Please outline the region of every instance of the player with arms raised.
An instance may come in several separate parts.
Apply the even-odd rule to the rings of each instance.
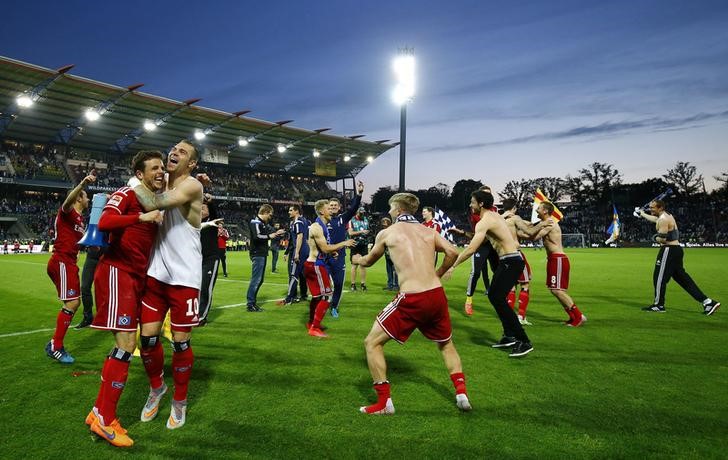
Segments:
[[[372,251],[364,257],[357,255],[352,258],[352,263],[369,267],[388,251],[399,278],[400,292],[378,315],[365,341],[367,360],[378,398],[376,403],[359,409],[362,413],[383,415],[393,414],[395,410],[390,395],[390,384],[387,379],[387,367],[382,347],[392,338],[401,344],[407,341],[413,331],[418,328],[425,337],[437,343],[456,391],[456,406],[465,412],[471,410],[460,358],[452,341],[452,331],[448,308],[448,302],[440,280],[457,258],[457,249],[438,233],[421,225],[414,216],[419,206],[419,199],[411,193],[397,193],[389,199],[390,208],[389,213],[395,223],[378,233]],[[445,254],[442,264],[435,272],[435,252],[441,252]]]
[[[570,262],[563,249],[562,240],[562,234],[559,224],[552,216],[555,207],[549,202],[544,201],[537,207],[537,214],[541,222],[525,231],[529,238],[535,240],[542,239],[547,253],[547,275],[546,284],[551,293],[557,298],[570,318],[565,324],[572,327],[579,327],[587,320],[567,292],[570,274]]]
[[[84,187],[96,180],[96,176],[92,174],[87,176],[73,189],[68,194],[57,214],[54,224],[55,236],[53,254],[47,263],[47,273],[55,285],[59,298],[64,304],[57,316],[54,334],[51,340],[46,344],[45,351],[47,355],[63,364],[71,364],[76,360],[64,349],[64,339],[73,317],[80,304],[80,282],[78,274],[77,257],[79,249],[78,242],[83,236],[85,229],[82,214],[89,206],[89,199]]]

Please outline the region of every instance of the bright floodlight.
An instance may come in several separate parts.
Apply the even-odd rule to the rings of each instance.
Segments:
[[[279,153],[284,153],[287,149],[287,147],[286,146],[282,144],[278,144],[277,147],[278,154]]]
[[[394,102],[400,105],[407,103],[414,97],[415,91],[415,57],[411,54],[401,54],[393,62],[393,70],[397,79],[397,83],[393,92],[393,98]]]
[[[16,102],[19,107],[26,108],[32,106],[34,102],[32,98],[27,95],[23,94],[19,96],[18,96],[16,100]]]
[[[145,120],[144,124],[143,126],[146,131],[154,131],[157,127],[157,125],[153,122],[149,120]]]
[[[194,133],[194,138],[199,141],[203,140],[206,136],[207,135],[203,132],[199,130],[196,130]]]
[[[349,156],[348,154],[344,156],[343,160],[346,162],[350,161],[351,158],[350,155]]]
[[[368,156],[366,160],[368,161],[366,162],[372,163],[374,161],[374,157],[370,155],[371,156]]]
[[[85,115],[86,119],[92,122],[97,120],[100,118],[100,114],[94,109],[90,108],[85,111]]]
[[[244,147],[248,145],[249,141],[246,139],[241,137],[241,138],[238,139],[238,144],[240,147]]]
[[[313,157],[318,158],[320,155],[320,151],[316,149],[313,149],[313,153],[312,151]]]

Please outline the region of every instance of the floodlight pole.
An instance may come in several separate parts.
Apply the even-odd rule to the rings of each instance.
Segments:
[[[406,126],[407,108],[407,104],[405,101],[401,106],[400,129],[400,146],[399,169],[399,185],[398,192],[405,192],[405,174],[406,152]]]

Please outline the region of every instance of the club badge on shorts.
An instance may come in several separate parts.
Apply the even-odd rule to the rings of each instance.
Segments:
[[[131,317],[127,315],[123,315],[118,318],[117,322],[119,326],[129,326],[131,323]]]

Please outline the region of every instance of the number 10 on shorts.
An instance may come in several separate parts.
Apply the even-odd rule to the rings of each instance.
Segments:
[[[191,298],[186,301],[187,305],[187,309],[186,316],[193,317],[198,315],[199,313],[199,302],[198,298]]]

